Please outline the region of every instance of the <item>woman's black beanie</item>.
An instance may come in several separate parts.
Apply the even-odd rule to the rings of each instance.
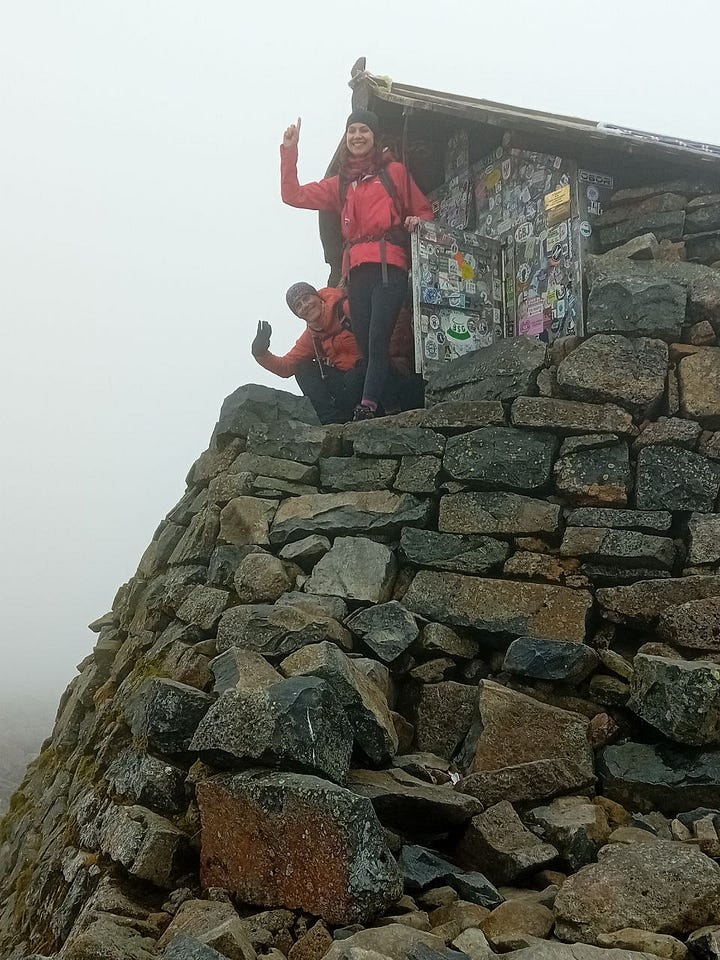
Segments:
[[[364,124],[372,130],[373,134],[377,137],[380,133],[380,123],[377,114],[372,111],[363,109],[355,109],[349,116],[346,123],[346,130],[352,123],[360,123]]]

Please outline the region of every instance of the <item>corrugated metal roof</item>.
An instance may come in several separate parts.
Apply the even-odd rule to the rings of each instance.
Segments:
[[[716,170],[720,169],[720,146],[636,130],[611,124],[554,114],[397,83],[365,71],[356,73],[351,83],[354,88],[365,83],[370,97],[418,110],[428,110],[492,125],[525,130],[529,132],[562,134],[574,140],[593,141],[609,149],[632,154],[660,157]]]

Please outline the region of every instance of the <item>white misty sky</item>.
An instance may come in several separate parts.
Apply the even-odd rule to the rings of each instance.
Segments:
[[[258,318],[272,321],[274,349],[286,349],[301,331],[284,306],[284,289],[298,278],[322,285],[327,277],[313,213],[286,209],[279,200],[278,147],[284,127],[302,115],[301,179],[319,179],[338,141],[350,106],[349,68],[363,54],[371,70],[416,85],[719,143],[720,123],[714,102],[720,10],[714,1],[606,0],[592,6],[564,0],[496,4],[287,2],[242,4],[236,0],[0,0],[0,315],[2,319],[0,555],[0,704],[34,692],[55,701],[94,642],[85,624],[108,609],[117,587],[131,575],[157,524],[183,492],[185,473],[208,440],[223,398],[242,382],[281,383],[254,364],[248,348]]]

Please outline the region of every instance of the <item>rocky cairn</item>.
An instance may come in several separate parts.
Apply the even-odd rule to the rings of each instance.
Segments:
[[[210,444],[190,470],[186,494],[160,524],[132,579],[120,589],[109,612],[91,625],[97,641],[60,703],[55,729],[29,770],[0,828],[0,954],[10,960],[151,960],[486,960],[500,953],[522,960],[720,957],[720,353],[720,274],[705,265],[632,261],[610,253],[593,261],[587,338],[543,346],[527,340],[505,341],[432,374],[428,408],[375,422],[320,428],[305,400],[265,388],[243,386],[225,401]]]

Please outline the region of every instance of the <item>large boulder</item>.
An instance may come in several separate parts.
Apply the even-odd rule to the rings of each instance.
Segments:
[[[286,676],[308,676],[320,678],[333,691],[333,695],[345,712],[353,731],[355,741],[371,762],[379,764],[389,764],[397,751],[398,739],[387,702],[379,686],[333,643],[325,642],[305,647],[291,655],[281,663],[281,669]]]
[[[398,660],[411,646],[419,635],[419,629],[414,618],[403,605],[396,601],[391,601],[360,610],[345,622],[353,634],[361,639],[383,663],[389,664]]]
[[[639,510],[662,510],[712,512],[715,508],[720,488],[720,465],[694,452],[675,447],[653,446],[644,448],[638,455],[636,501]]]
[[[611,844],[600,851],[598,863],[586,866],[569,878],[561,888],[555,901],[556,935],[563,940],[597,943],[600,935],[628,927],[676,935],[686,934],[715,920],[720,909],[720,866],[695,847],[670,841],[658,841],[653,843]]]
[[[486,679],[480,683],[479,704],[480,725],[471,732],[467,752],[471,757],[468,776],[461,782],[459,788],[487,804],[492,804],[504,799],[511,802],[539,800],[585,788],[594,782],[594,761],[588,737],[588,721],[585,717],[544,703]]]
[[[299,396],[256,384],[249,384],[240,387],[226,398],[222,405],[218,422],[212,436],[220,445],[224,445],[234,437],[246,437],[251,428],[273,421],[282,423],[293,420],[311,424],[318,424],[317,416],[308,398]]]
[[[663,396],[668,363],[668,347],[663,341],[642,337],[634,339],[613,335],[597,335],[585,341],[559,364],[557,375],[557,382],[562,395],[572,399],[603,403],[615,403],[633,412],[642,413]]]
[[[309,592],[374,603],[380,603],[389,600],[397,571],[397,565],[393,552],[386,546],[363,537],[337,537],[332,547],[316,564],[306,586]]]
[[[430,505],[408,494],[398,494],[387,491],[316,494],[292,497],[282,502],[275,516],[270,532],[271,543],[283,543],[303,538],[312,534],[347,535],[363,534],[372,531],[379,534],[390,535],[397,533],[405,526],[425,526],[430,514]]]
[[[429,683],[423,684],[417,696],[413,718],[415,725],[415,741],[418,749],[449,759],[454,757],[470,729],[476,712],[477,696],[477,688],[469,684],[463,684],[453,681],[443,681],[438,683]]]
[[[604,280],[593,284],[589,297],[586,324],[586,334],[620,333],[634,336],[641,335],[674,341],[678,339],[685,319],[687,292],[682,286],[662,279],[640,279],[632,277],[625,280]]]
[[[310,464],[315,464],[322,457],[328,457],[340,451],[340,437],[337,429],[310,425],[300,421],[290,420],[281,422],[268,422],[251,426],[248,432],[246,448],[248,453]]]
[[[170,680],[153,678],[147,681],[130,700],[126,708],[126,716],[132,733],[143,740],[149,747],[162,753],[179,753],[187,750],[197,727],[213,702],[213,698],[193,687]]]
[[[404,832],[431,833],[440,833],[464,824],[480,811],[482,805],[475,799],[453,790],[451,784],[438,785],[422,781],[401,769],[385,770],[351,770],[346,786],[355,793],[371,800],[382,824]]]
[[[720,596],[720,576],[691,576],[676,579],[639,581],[628,586],[610,587],[597,590],[596,597],[602,616],[614,622],[644,628],[654,626],[658,618],[674,607],[688,602]]]
[[[669,644],[692,649],[715,651],[720,651],[720,596],[707,599],[692,600],[670,608],[659,619],[657,627],[658,635]]]
[[[582,642],[584,638],[586,617],[593,602],[589,593],[560,586],[497,580],[488,580],[454,574],[421,570],[415,577],[404,598],[404,605],[412,612],[433,621],[482,630],[489,633],[512,637],[527,635],[543,638]]]
[[[558,681],[563,683],[578,684],[587,678],[599,665],[598,655],[592,648],[583,643],[574,643],[530,637],[519,637],[509,645],[503,664],[503,670],[535,680]]]
[[[192,740],[191,749],[209,759],[226,763],[235,761],[264,763],[315,774],[339,782],[343,782],[348,772],[353,742],[353,732],[333,689],[321,679],[311,676],[286,678],[268,688],[257,690],[227,690],[217,701],[204,717]]]
[[[457,847],[457,856],[463,866],[481,871],[494,883],[500,885],[510,885],[520,878],[541,869],[555,859],[559,853],[554,846],[539,839],[525,827],[509,801],[501,801],[471,819]]]
[[[509,555],[509,547],[505,542],[488,537],[456,535],[412,528],[407,528],[402,531],[400,546],[404,559],[411,565],[468,574],[483,575],[502,565]]]
[[[462,492],[441,497],[438,529],[442,532],[464,534],[516,535],[531,535],[554,534],[560,530],[560,506],[546,501],[506,492]]]
[[[280,906],[304,911],[337,925],[368,921],[400,896],[402,889],[400,876],[370,801],[347,790],[311,776],[253,771],[244,774],[216,776],[199,784],[197,791],[202,823],[201,848],[201,881],[204,887],[219,886],[237,895],[241,901],[268,907]]]
[[[680,392],[680,403],[683,416],[698,421],[707,429],[720,429],[720,348],[706,347],[681,360],[678,369],[678,376]]]
[[[286,604],[251,604],[232,607],[224,613],[219,622],[217,638],[217,650],[222,653],[234,645],[272,659],[283,658],[303,646],[329,640],[349,649],[351,645],[351,638],[347,630],[333,618],[319,610]]]
[[[601,404],[559,399],[551,397],[519,397],[513,402],[511,410],[511,421],[513,426],[521,428],[533,428],[571,434],[610,433],[621,435],[631,435],[634,429],[631,414],[614,404]]]
[[[508,427],[487,427],[449,439],[446,446],[443,467],[453,479],[475,483],[484,487],[519,492],[533,492],[544,488],[549,484],[558,441],[553,434],[536,431],[526,431]]]
[[[536,378],[545,363],[546,346],[529,338],[519,337],[513,339],[496,341],[486,348],[466,354],[449,364],[441,364],[429,372],[427,391],[437,399],[448,400],[465,400],[506,401],[522,395],[531,395],[537,392]]]
[[[635,657],[631,694],[628,707],[671,740],[696,746],[720,744],[720,666],[702,661],[692,662],[640,654]]]
[[[665,742],[654,745],[641,743],[626,742],[606,747],[599,756],[598,773],[604,795],[631,808],[646,811],[658,810],[673,815],[680,811],[688,811],[698,807],[720,808],[720,751],[683,747]]]
[[[596,859],[598,850],[608,842],[611,832],[607,817],[603,808],[599,803],[594,803],[585,797],[571,796],[557,798],[547,805],[534,808],[527,815],[526,819],[535,832],[559,851],[564,867],[571,872]]]
[[[563,444],[554,469],[554,480],[557,493],[567,502],[577,505],[608,507],[621,507],[626,505],[632,481],[628,447],[626,441],[619,441],[612,433],[569,438]]]

